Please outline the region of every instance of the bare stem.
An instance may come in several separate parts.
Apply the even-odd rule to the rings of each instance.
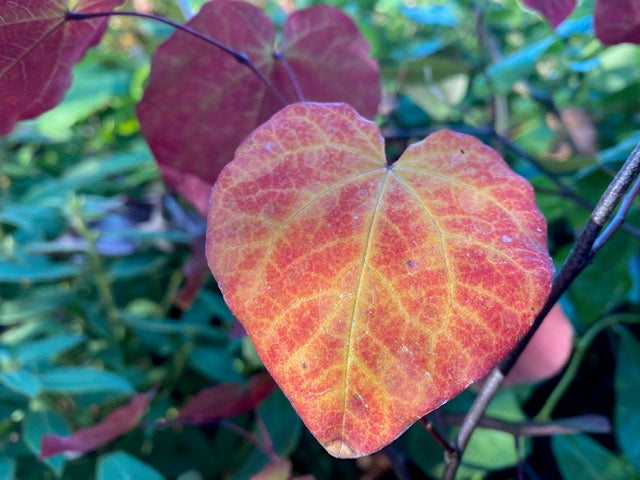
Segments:
[[[505,377],[512,368],[522,352],[550,310],[560,297],[569,287],[573,281],[591,261],[596,252],[594,247],[603,245],[595,245],[603,228],[611,217],[613,211],[640,174],[640,145],[638,145],[624,163],[601,197],[584,228],[555,279],[548,299],[536,317],[530,330],[518,344],[489,375],[472,406],[468,412],[459,432],[457,440],[457,455],[445,455],[445,470],[442,478],[452,480],[459,466],[461,457],[472,433],[477,426],[491,400]],[[633,198],[633,188],[626,197],[629,204]],[[620,209],[623,219],[626,212]],[[614,230],[623,222],[617,222]],[[612,232],[608,233],[606,239],[610,238]]]
[[[84,13],[80,13],[69,11],[64,18],[67,20],[85,20],[93,18],[113,16],[126,16],[142,18],[153,20],[171,26],[220,49],[251,70],[273,94],[284,107],[288,103],[275,86],[255,65],[249,58],[246,53],[237,51],[232,48],[213,38],[187,26],[161,16],[133,11],[111,11]]]

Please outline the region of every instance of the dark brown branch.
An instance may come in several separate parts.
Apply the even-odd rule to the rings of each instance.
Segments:
[[[530,330],[518,344],[489,375],[466,416],[459,432],[456,444],[457,448],[457,455],[446,455],[443,479],[453,479],[460,463],[460,459],[474,430],[477,426],[491,400],[505,377],[509,372],[545,317],[560,297],[569,287],[573,281],[591,261],[596,252],[594,248],[602,230],[611,217],[616,207],[639,176],[640,172],[640,145],[638,145],[627,159],[619,171],[604,192],[564,264],[555,279],[548,299],[536,317]],[[629,192],[626,203],[630,204],[633,198],[633,191]],[[627,212],[621,209],[622,217]],[[617,222],[613,230],[622,223]]]

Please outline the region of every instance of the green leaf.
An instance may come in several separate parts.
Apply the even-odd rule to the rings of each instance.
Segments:
[[[216,382],[226,382],[230,383],[244,380],[244,376],[239,373],[233,366],[234,360],[232,356],[224,350],[201,346],[197,346],[191,352],[189,358],[189,365],[206,377]]]
[[[425,26],[438,26],[455,27],[459,24],[455,12],[449,6],[443,5],[432,5],[434,6],[401,7],[399,11],[410,20]]]
[[[27,257],[19,262],[12,262],[0,261],[0,283],[34,283],[55,281],[77,276],[81,273],[82,269],[75,265],[68,263],[55,263],[50,261],[43,257]]]
[[[0,372],[0,383],[9,389],[19,394],[32,398],[38,396],[42,389],[40,381],[35,376],[25,369],[19,369],[19,370]]]
[[[616,435],[622,449],[627,457],[636,468],[640,469],[640,412],[638,408],[638,400],[640,396],[640,342],[630,333],[621,327],[620,331],[621,342],[618,350],[615,375],[615,415]]]
[[[49,111],[32,121],[40,133],[51,139],[62,141],[69,139],[72,134],[70,127],[79,121],[84,119],[93,113],[105,107],[115,96],[127,93],[129,82],[129,73],[123,70],[116,70],[108,69],[95,62],[84,62],[74,68],[73,82],[63,101],[55,108]]]
[[[108,454],[102,455],[97,462],[96,473],[97,480],[163,480],[164,478],[158,471],[135,457],[122,451],[118,451]]]
[[[36,184],[32,187],[24,198],[25,202],[34,202],[44,198],[51,197],[58,198],[63,197],[65,193],[75,192],[84,188],[90,187],[94,189],[96,184],[117,175],[122,175],[151,164],[151,154],[143,143],[136,143],[130,151],[114,153],[106,157],[95,157],[89,158],[79,163],[70,169],[60,178]]]
[[[479,428],[474,431],[471,437],[464,456],[464,463],[480,467],[487,470],[496,470],[505,468],[515,465],[518,461],[514,438],[511,434],[495,430]],[[487,416],[505,421],[518,422],[526,420],[526,417],[513,390],[501,390],[493,399],[486,412]]]
[[[128,325],[140,331],[158,333],[169,335],[178,335],[190,338],[200,338],[218,342],[226,342],[229,336],[224,332],[216,328],[206,325],[169,319],[154,317],[143,317],[127,313],[121,313],[122,320]]]
[[[525,78],[535,70],[535,64],[544,53],[553,45],[558,41],[553,37],[546,37],[536,42],[527,44],[528,45],[504,57],[487,68],[487,74],[494,87],[499,91],[506,92],[512,88],[514,83]]]
[[[25,416],[23,427],[23,433],[25,444],[37,457],[40,453],[42,436],[46,434],[51,434],[66,435],[70,433],[70,429],[62,417],[54,411],[46,410],[44,411],[30,412]],[[59,479],[62,475],[65,464],[65,460],[64,456],[60,454],[49,458],[44,461]]]
[[[122,377],[112,373],[91,367],[60,367],[45,371],[39,375],[43,391],[59,393],[78,394],[104,392],[109,392],[129,394],[135,392],[130,383]]]
[[[567,480],[635,480],[640,479],[640,475],[624,457],[617,456],[611,452],[587,435],[583,434],[555,436],[551,439],[552,450],[562,476]]]
[[[0,480],[14,480],[16,473],[16,462],[15,458],[9,457],[5,455],[0,455]]]
[[[19,345],[14,351],[14,355],[17,361],[23,364],[33,363],[54,357],[78,345],[86,340],[86,337],[82,335],[60,335]]]
[[[298,446],[302,432],[302,424],[300,419],[293,409],[290,403],[280,390],[275,390],[259,407],[258,411],[265,424],[271,438],[275,452],[282,458],[288,458]],[[254,449],[244,461],[241,467],[233,473],[232,480],[240,480],[250,477],[269,463],[269,458],[260,450]]]
[[[577,321],[587,326],[603,315],[608,313],[626,300],[629,294],[632,281],[629,270],[629,263],[634,254],[638,253],[638,243],[629,240],[625,232],[616,232],[596,255],[593,261],[572,284],[569,290],[569,296],[578,316]]]

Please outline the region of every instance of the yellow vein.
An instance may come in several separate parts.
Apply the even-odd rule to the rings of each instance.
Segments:
[[[371,220],[366,236],[365,246],[363,254],[360,260],[361,266],[356,286],[351,316],[351,321],[345,349],[345,364],[344,385],[343,389],[344,393],[342,416],[343,420],[341,430],[341,438],[344,438],[345,427],[346,423],[346,415],[348,399],[349,373],[349,368],[351,360],[351,346],[354,328],[356,312],[359,299],[361,295],[362,281],[369,253],[374,226],[376,222],[376,215],[380,205],[386,183],[391,169],[387,169],[381,183],[373,209]]]
[[[451,315],[454,294],[453,293],[453,277],[450,263],[449,262],[446,246],[444,238],[444,233],[436,218],[427,206],[408,183],[401,178],[395,171],[392,171],[395,177],[408,193],[414,197],[428,218],[435,227],[438,234],[439,242],[445,266],[445,270],[447,275],[448,299],[448,306],[447,317],[445,320],[445,324],[447,324]]]

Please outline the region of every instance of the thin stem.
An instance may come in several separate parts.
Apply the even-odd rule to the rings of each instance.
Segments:
[[[471,435],[477,426],[487,407],[505,377],[513,367],[522,352],[550,310],[560,297],[569,287],[573,281],[586,267],[590,262],[595,254],[594,245],[605,224],[610,218],[614,210],[629,188],[635,181],[640,173],[640,144],[628,158],[602,195],[591,216],[554,281],[549,297],[536,317],[531,328],[525,336],[518,344],[489,375],[467,415],[458,435],[457,442],[457,456],[445,456],[445,470],[442,478],[452,480],[457,470],[462,455]]]
[[[434,439],[442,448],[446,453],[451,454],[455,454],[455,449],[450,443],[447,438],[442,435],[435,427],[431,421],[425,416],[420,419],[419,422],[425,429]]]
[[[278,455],[274,452],[272,448],[270,450],[260,439],[260,438],[248,430],[244,428],[239,426],[232,422],[225,420],[219,422],[220,426],[240,436],[248,442],[256,447],[261,450],[273,461],[278,461],[279,459]]]
[[[91,231],[82,217],[81,206],[80,200],[74,196],[69,200],[69,220],[72,226],[87,244],[87,255],[92,272],[95,285],[99,295],[106,310],[106,316],[110,332],[109,332],[116,340],[122,340],[126,333],[124,326],[119,320],[118,310],[111,287],[111,283],[103,262],[101,257],[97,249],[97,234]]]
[[[303,93],[299,82],[295,73],[285,57],[281,51],[277,51],[273,53],[273,57],[281,63],[287,74],[293,86],[296,93],[297,98],[299,102],[304,102],[305,98]]]
[[[592,325],[577,343],[571,360],[559,382],[549,396],[543,406],[535,417],[535,420],[543,422],[549,420],[553,411],[557,405],[561,398],[563,398],[566,392],[578,373],[579,368],[593,340],[604,330],[614,325],[621,323],[640,323],[640,319],[633,315],[618,314],[605,317]]]
[[[163,23],[183,31],[220,49],[230,55],[237,61],[251,70],[263,83],[267,87],[283,106],[289,104],[269,79],[255,66],[246,53],[237,51],[217,40],[187,26],[161,16],[133,11],[111,11],[84,13],[79,13],[68,11],[65,17],[66,20],[85,20],[93,18],[113,16],[128,16],[148,19]]]
[[[594,252],[598,251],[617,229],[618,228],[623,225],[626,215],[631,207],[634,199],[640,192],[640,177],[638,177],[623,199],[615,216],[599,236],[594,243],[593,250]],[[640,147],[639,145],[632,154],[640,155]]]
[[[608,433],[612,430],[607,418],[603,416],[589,415],[590,416],[572,417],[565,419],[559,419],[554,422],[546,422],[539,421],[515,423],[487,417],[482,417],[478,423],[478,427],[501,431],[516,436],[541,437],[555,435],[565,435],[579,433]],[[454,425],[458,425],[463,423],[465,418],[465,414],[444,414],[444,418],[447,423]],[[593,428],[580,428],[580,420],[587,417],[594,424]]]

